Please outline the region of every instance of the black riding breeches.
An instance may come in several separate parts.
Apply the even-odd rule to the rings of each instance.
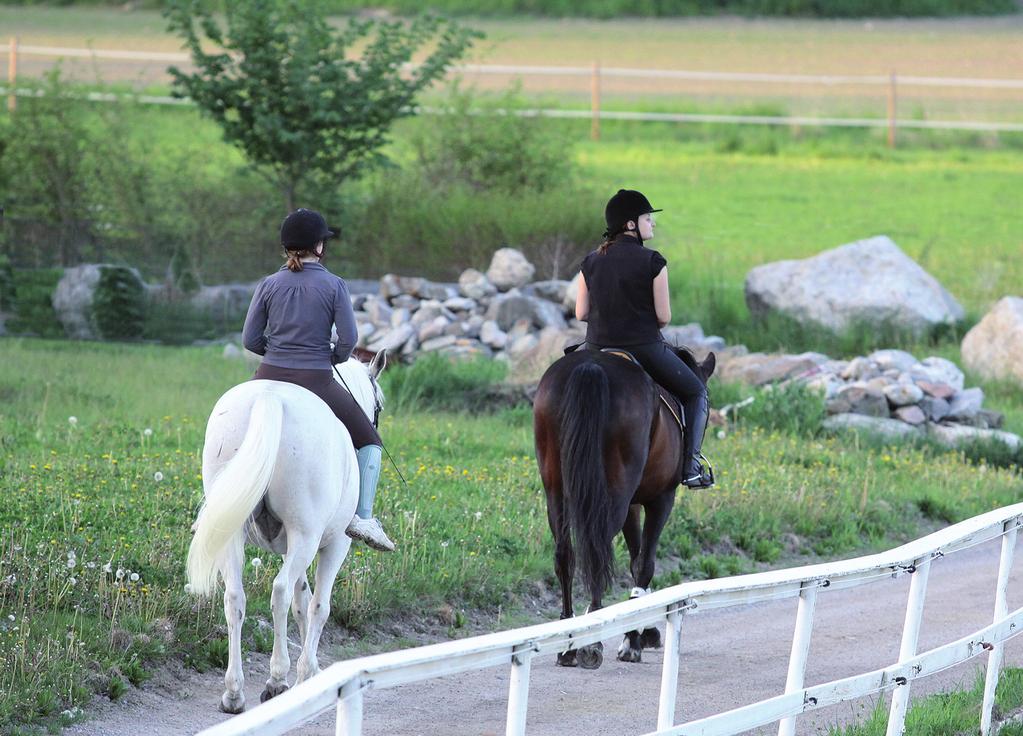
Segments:
[[[653,380],[670,391],[684,403],[706,394],[706,387],[695,374],[671,348],[665,341],[630,346],[624,348],[634,355]]]

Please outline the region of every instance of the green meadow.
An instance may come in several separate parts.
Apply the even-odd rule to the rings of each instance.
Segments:
[[[222,666],[226,650],[220,602],[186,595],[183,565],[192,521],[201,497],[200,454],[206,414],[221,392],[251,375],[251,365],[222,358],[219,349],[5,339],[0,342],[0,442],[0,494],[0,688],[11,695],[0,703],[0,731],[25,734],[78,717],[69,708],[86,704],[95,692],[114,698],[144,681],[165,657],[177,657],[198,668]],[[386,467],[377,509],[399,546],[391,556],[355,549],[338,578],[331,620],[358,637],[403,616],[412,604],[438,631],[461,637],[467,611],[487,611],[497,620],[513,620],[540,591],[556,589],[542,492],[533,456],[530,407],[467,411],[463,398],[500,377],[496,369],[425,364],[391,369],[383,384],[394,407],[384,413],[381,432],[408,487]],[[1019,473],[929,447],[887,447],[820,436],[794,418],[754,415],[710,437],[707,449],[719,468],[719,486],[703,494],[681,493],[663,539],[657,587],[892,546],[928,529],[1020,500]],[[250,612],[244,646],[265,651],[271,643],[254,622],[269,618],[269,584],[279,562],[252,548],[263,564],[245,566]],[[620,575],[609,601],[626,595],[625,550],[618,547]],[[711,383],[716,405],[742,394],[742,388]],[[797,396],[789,405],[811,413],[816,409]]]

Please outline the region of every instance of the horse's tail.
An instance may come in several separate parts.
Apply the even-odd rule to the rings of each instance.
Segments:
[[[280,398],[271,392],[261,392],[256,397],[251,408],[248,426],[243,440],[237,451],[206,488],[205,499],[198,515],[187,559],[187,575],[191,591],[198,595],[209,595],[215,588],[219,562],[231,544],[240,556],[243,551],[245,523],[267,491],[275,467],[282,430],[283,410]]]
[[[565,496],[564,515],[573,534],[581,574],[591,594],[602,593],[611,581],[614,561],[611,543],[611,501],[605,469],[604,438],[610,411],[610,389],[608,377],[600,365],[585,361],[571,370],[565,385],[560,414],[562,488]]]

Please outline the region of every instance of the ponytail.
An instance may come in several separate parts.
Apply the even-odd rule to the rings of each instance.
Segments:
[[[302,259],[315,255],[315,253],[306,249],[301,250],[285,250],[286,266],[291,272],[299,272],[303,270],[303,266]]]

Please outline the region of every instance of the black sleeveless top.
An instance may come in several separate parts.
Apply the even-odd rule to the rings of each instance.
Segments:
[[[584,257],[581,268],[589,294],[589,312],[586,338],[587,342],[601,346],[627,346],[662,341],[654,304],[652,281],[667,264],[666,259],[657,251],[643,246],[636,238],[623,234],[618,236],[603,256],[596,250]]]

